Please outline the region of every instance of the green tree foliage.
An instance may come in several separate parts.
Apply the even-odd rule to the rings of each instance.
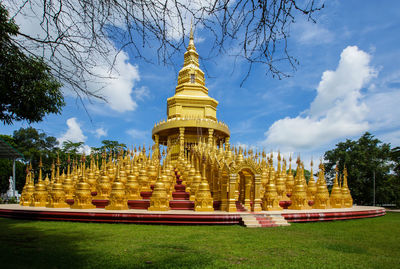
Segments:
[[[12,172],[13,160],[9,159],[0,159],[0,193],[4,193],[8,190],[9,184],[9,177],[12,176],[13,170]],[[17,176],[16,185],[16,189],[18,190],[22,190],[24,182],[25,182],[25,164],[21,161],[17,160],[16,163],[16,178]],[[5,135],[0,135],[0,137],[10,145],[16,149],[17,149],[17,146],[14,140],[13,136]]]
[[[48,66],[44,62],[42,58],[35,57],[26,55],[15,43],[12,38],[18,34],[18,27],[14,22],[8,18],[8,11],[0,4],[0,119],[5,124],[11,124],[15,121],[25,120],[30,123],[41,121],[46,114],[53,113],[60,113],[63,106],[65,105],[63,96],[60,90],[61,84],[53,77]]]
[[[396,174],[394,169],[399,166],[399,153],[395,153],[391,148],[390,144],[384,143],[367,132],[356,141],[348,140],[338,143],[335,148],[326,152],[324,157],[326,161],[325,166],[327,174],[327,178],[333,178],[335,172],[334,169],[337,162],[341,172],[346,164],[348,171],[348,184],[352,194],[355,203],[364,205],[373,203],[373,181],[375,175],[376,201],[377,204],[391,204],[395,203],[400,205],[400,180],[399,173]]]
[[[109,154],[112,152],[116,153],[120,151],[121,150],[126,151],[127,149],[127,148],[126,144],[111,140],[104,140],[100,143],[102,143],[102,146],[98,148],[93,148],[93,149],[96,153],[100,153],[105,152],[108,154]]]
[[[61,151],[62,159],[64,160],[68,160],[68,155],[70,159],[74,159],[77,160],[79,159],[78,155],[80,155],[80,148],[83,146],[84,142],[73,142],[68,140],[63,142]]]
[[[40,157],[42,157],[43,167],[43,175],[50,173],[52,161],[56,158],[57,154],[60,150],[58,147],[58,143],[56,138],[51,136],[47,136],[47,134],[40,132],[34,128],[30,127],[26,128],[21,128],[18,130],[14,131],[13,136],[14,142],[16,145],[16,149],[20,151],[24,156],[27,162],[31,162],[36,176],[38,173],[38,168]]]
[[[50,174],[52,163],[56,161],[57,155],[59,156],[61,164],[60,169],[66,171],[68,157],[72,161],[80,162],[81,158],[80,149],[84,143],[80,142],[64,141],[60,149],[56,138],[39,131],[34,128],[30,127],[28,128],[21,128],[18,130],[14,131],[13,136],[5,135],[0,135],[3,140],[4,140],[24,155],[25,160],[17,161],[16,166],[16,173],[17,177],[16,186],[18,191],[21,191],[25,183],[25,173],[26,165],[31,161],[35,176],[36,181],[38,174],[38,168],[40,157],[42,157],[43,169],[43,176]],[[12,160],[0,159],[0,188],[1,192],[5,192],[8,188],[8,179],[11,174],[12,176]],[[94,148],[93,154],[100,154],[104,152],[108,154],[112,152],[116,153],[122,150],[126,151],[127,149],[126,145],[117,141],[107,140],[103,140],[100,148]],[[86,164],[88,165],[90,161],[90,157],[86,156]],[[98,161],[101,165],[101,157],[98,156]]]

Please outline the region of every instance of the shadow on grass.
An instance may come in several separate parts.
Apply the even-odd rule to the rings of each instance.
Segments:
[[[0,218],[0,259],[7,268],[179,268],[212,267],[215,257],[208,251],[201,251],[193,249],[188,242],[155,242],[151,239],[144,242],[135,242],[136,248],[128,243],[119,247],[113,244],[120,239],[124,226],[112,226],[116,224],[102,224],[104,225],[85,223],[30,221]],[[125,237],[133,235],[126,234]]]
[[[0,218],[0,259],[7,268],[66,268],[79,267],[86,262],[86,254],[78,252],[74,244],[80,237],[79,233],[74,235],[69,233],[63,234],[51,229],[38,229],[33,225],[29,225],[29,221],[25,221]]]

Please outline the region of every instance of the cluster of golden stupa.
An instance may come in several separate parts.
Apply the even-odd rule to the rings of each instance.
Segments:
[[[313,208],[319,209],[352,207],[352,199],[347,183],[346,167],[340,175],[337,169],[332,189],[329,194],[326,182],[323,163],[319,165],[318,177],[315,182],[311,161],[311,178],[306,182],[303,163],[298,157],[295,177],[292,171],[292,159],[286,160],[278,153],[275,160],[273,154],[253,150],[231,147],[229,129],[227,125],[217,120],[216,114],[218,102],[209,96],[205,83],[204,74],[199,67],[199,56],[196,51],[191,30],[189,44],[184,56],[184,65],[179,74],[175,95],[167,100],[167,119],[156,124],[152,130],[153,147],[146,153],[144,146],[138,150],[122,151],[117,154],[102,155],[101,162],[92,155],[88,165],[83,155],[80,162],[68,163],[66,171],[60,171],[60,159],[53,165],[51,177],[42,178],[42,169],[40,161],[38,178],[35,183],[32,166],[28,170],[20,202],[24,206],[83,209],[95,208],[100,201],[104,204],[106,210],[118,210],[129,209],[130,205],[146,201],[148,210],[157,211],[171,210],[170,206],[176,197],[176,190],[186,195],[188,203],[193,203],[195,211],[213,211],[214,209],[231,212],[236,212],[238,207],[253,211],[290,209],[301,210]],[[166,151],[160,152],[160,145],[166,146]]]

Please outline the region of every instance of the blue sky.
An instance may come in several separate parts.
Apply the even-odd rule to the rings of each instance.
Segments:
[[[327,1],[323,10],[316,15],[317,25],[300,18],[291,27],[288,50],[301,62],[292,77],[281,80],[275,79],[265,72],[265,66],[255,66],[250,76],[240,88],[248,66],[245,61],[234,62],[234,58],[227,55],[220,55],[210,60],[201,62],[202,69],[207,70],[206,85],[209,89],[209,95],[219,101],[217,117],[230,127],[232,144],[276,151],[299,153],[306,158],[320,158],[326,150],[333,148],[336,143],[347,139],[358,139],[364,132],[369,131],[383,141],[400,146],[400,109],[397,104],[400,99],[400,33],[400,1]],[[108,104],[95,101],[87,103],[88,115],[76,97],[67,92],[66,98],[67,104],[61,115],[48,115],[43,122],[31,125],[61,140],[84,141],[87,146],[99,146],[103,139],[116,140],[129,145],[151,144],[151,131],[156,121],[166,118],[166,99],[174,94],[177,78],[177,72],[183,64],[183,54],[177,58],[175,67],[150,64],[136,59],[127,53],[121,53],[117,63],[121,70],[119,78],[111,81],[105,93],[112,101]],[[195,33],[195,43],[199,55],[207,56],[210,46],[207,32],[197,29]],[[26,123],[15,123],[14,125],[1,127],[1,134],[11,134],[15,129],[30,126]],[[154,51],[147,50],[147,57],[153,57]]]

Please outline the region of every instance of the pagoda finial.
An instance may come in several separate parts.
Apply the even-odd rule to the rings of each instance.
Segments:
[[[193,40],[193,19],[191,19],[190,32],[190,40]]]
[[[187,51],[192,50],[196,50],[194,43],[194,38],[193,25],[191,20],[190,32],[189,43],[189,44],[187,48]]]

